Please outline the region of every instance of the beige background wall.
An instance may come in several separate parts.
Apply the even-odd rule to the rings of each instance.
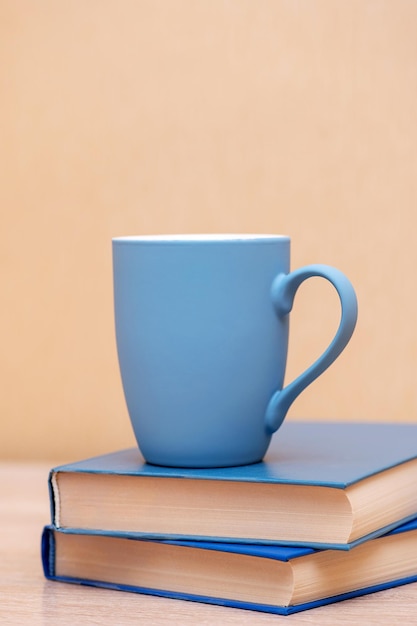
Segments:
[[[111,236],[127,234],[195,232],[282,232],[293,236],[292,267],[311,262],[335,264],[349,275],[358,292],[361,313],[353,341],[337,363],[294,403],[290,417],[417,421],[417,247],[415,229],[417,201],[417,3],[411,0],[384,1],[362,0],[88,0],[84,2],[5,0],[0,4],[0,170],[1,270],[0,457],[72,459],[134,444],[120,385],[113,330]],[[288,376],[290,380],[322,350],[336,327],[339,314],[335,296],[321,280],[302,288],[293,314]]]

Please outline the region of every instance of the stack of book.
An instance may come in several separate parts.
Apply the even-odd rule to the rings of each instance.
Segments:
[[[282,614],[287,614],[417,580],[417,424],[295,422],[287,421],[273,439],[264,461],[250,466],[220,469],[172,469],[145,464],[138,449],[125,450],[52,469],[49,478],[52,520],[42,535],[42,554],[45,576],[50,579]]]

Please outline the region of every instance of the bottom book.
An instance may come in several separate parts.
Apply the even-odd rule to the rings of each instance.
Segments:
[[[289,614],[417,580],[417,518],[387,534],[346,551],[334,550],[315,550],[311,548],[220,543],[196,541],[155,541],[127,535],[121,536],[57,530],[50,526],[45,527],[42,538],[42,558],[45,576],[53,580],[215,604],[280,614]]]

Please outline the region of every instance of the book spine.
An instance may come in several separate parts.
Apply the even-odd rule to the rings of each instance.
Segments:
[[[46,526],[43,530],[41,538],[41,558],[43,569],[44,574],[46,578],[50,579],[54,579],[55,575],[55,565],[56,559],[55,542],[54,529],[50,526]]]
[[[57,472],[51,470],[49,474],[48,481],[50,512],[51,522],[56,528],[60,528],[60,507],[59,490],[57,480]]]

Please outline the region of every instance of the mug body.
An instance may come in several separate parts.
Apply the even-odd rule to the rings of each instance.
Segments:
[[[138,445],[146,461],[153,464],[182,467],[214,467],[240,465],[261,461],[271,439],[265,427],[265,411],[272,394],[283,386],[288,344],[288,316],[279,318],[276,314],[271,297],[271,286],[277,274],[290,272],[290,239],[285,236],[233,235],[191,236],[120,237],[113,239],[114,297],[117,350],[124,392],[129,414]]]

